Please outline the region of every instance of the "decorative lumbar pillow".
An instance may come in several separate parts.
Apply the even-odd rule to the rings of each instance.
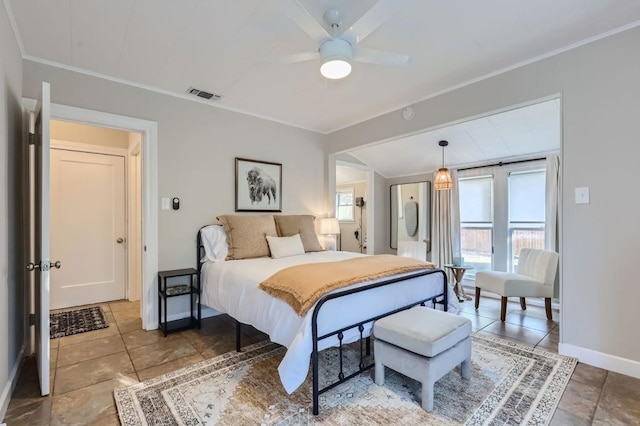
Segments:
[[[305,254],[305,250],[299,234],[287,237],[276,237],[268,236],[266,237],[271,253],[271,257],[275,259],[283,257]]]
[[[310,215],[275,215],[274,217],[279,237],[285,237],[299,234],[306,253],[307,252],[315,252],[323,250],[318,240],[314,225],[314,216]]]
[[[270,252],[266,236],[277,236],[276,226],[272,215],[250,216],[224,215],[217,218],[223,226],[226,234],[228,249],[227,260],[232,260],[270,256]]]
[[[228,248],[226,238],[226,233],[222,225],[209,225],[202,228],[200,232],[202,245],[203,245],[205,254],[200,262],[211,261],[225,260],[228,254]]]

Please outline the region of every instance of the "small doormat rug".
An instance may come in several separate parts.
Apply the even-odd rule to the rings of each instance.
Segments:
[[[421,409],[421,384],[386,368],[386,386],[376,386],[372,379],[372,370],[320,395],[320,415],[312,416],[311,377],[291,395],[287,395],[279,381],[277,369],[285,349],[267,341],[246,348],[242,353],[231,352],[132,386],[114,390],[121,425],[296,425],[300,424],[343,425],[389,425],[394,424],[427,425],[484,424],[499,425],[516,424],[545,425],[549,423],[576,364],[576,359],[536,349],[484,334],[474,334],[473,339],[472,372],[470,381],[462,379],[458,367],[435,383],[434,412],[428,413]],[[326,371],[339,365],[337,350],[326,350],[321,353],[321,384],[331,374],[332,381],[338,373]],[[346,351],[355,357],[355,352]]]
[[[91,331],[109,327],[105,314],[102,308],[98,306],[69,311],[54,313],[50,314],[50,338],[53,339],[70,335]]]

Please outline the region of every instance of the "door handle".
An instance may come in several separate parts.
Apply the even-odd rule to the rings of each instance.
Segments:
[[[40,265],[39,263],[35,263],[31,262],[26,265],[26,269],[29,271],[33,271],[36,269],[40,269]]]
[[[115,241],[119,244],[121,244],[125,242],[125,239],[120,237],[121,238],[119,238]]]
[[[33,271],[37,269],[39,269],[43,271],[47,271],[51,268],[61,269],[61,264],[60,260],[55,262],[50,262],[46,263],[43,265],[40,263],[35,263],[31,262],[25,266],[28,271]]]

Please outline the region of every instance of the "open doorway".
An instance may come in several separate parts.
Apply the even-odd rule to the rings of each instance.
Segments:
[[[460,247],[450,247],[451,259],[444,262],[459,263],[468,267],[466,273],[459,275],[463,284],[471,293],[475,288],[475,272],[482,269],[509,272],[517,271],[519,253],[522,248],[540,248],[560,252],[561,223],[557,208],[562,204],[558,187],[562,136],[561,97],[556,95],[533,101],[408,134],[394,139],[374,142],[344,153],[368,166],[387,179],[388,186],[433,179],[432,172],[445,167],[455,171],[454,178],[458,185],[455,210],[459,213]],[[432,229],[438,224],[453,221],[453,216],[446,212],[445,220],[436,219],[439,223],[432,222]],[[542,299],[531,298],[531,304],[543,305]],[[446,153],[439,143],[442,139],[448,141]],[[555,283],[555,294],[557,298],[561,283]],[[393,218],[393,208],[388,208],[388,214]],[[559,303],[554,303],[554,308],[560,309]],[[555,189],[547,188],[548,182]]]
[[[367,208],[368,172],[363,167],[343,162],[336,162],[336,215],[340,223],[340,234],[338,250],[362,253],[367,253]]]
[[[140,202],[138,208],[141,212],[140,232],[142,236],[140,243],[141,247],[135,251],[141,258],[140,262],[142,279],[140,289],[139,297],[141,301],[140,308],[140,317],[142,321],[142,328],[146,330],[156,329],[158,325],[157,311],[156,282],[158,266],[158,241],[157,224],[158,220],[157,191],[157,123],[152,121],[59,104],[51,103],[51,118],[57,120],[92,125],[136,133],[140,135],[139,151],[133,148],[130,154],[137,157],[137,162],[132,162],[141,178],[140,196],[135,198]],[[36,107],[36,100],[24,99],[23,104],[27,112],[34,111]],[[33,288],[30,297],[33,306]],[[135,298],[135,289],[129,297]]]
[[[124,299],[140,301],[141,287],[141,181],[140,166],[142,150],[140,133],[51,119],[51,224],[51,256],[65,266],[51,276],[51,309],[59,309]]]

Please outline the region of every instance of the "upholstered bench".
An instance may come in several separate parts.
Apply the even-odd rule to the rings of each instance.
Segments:
[[[433,387],[435,382],[453,369],[456,365],[461,364],[461,374],[464,379],[470,379],[471,337],[471,321],[467,318],[425,307],[416,307],[381,318],[374,323],[373,332],[374,336],[375,384],[384,385],[384,366],[388,367],[422,383],[422,408],[430,413],[433,409]]]

